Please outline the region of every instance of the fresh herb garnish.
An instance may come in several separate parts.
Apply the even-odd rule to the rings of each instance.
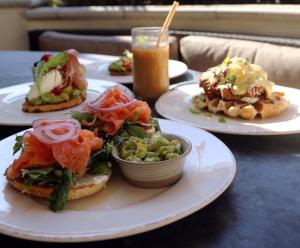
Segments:
[[[153,127],[154,127],[156,131],[161,131],[160,126],[158,120],[152,117],[150,117],[150,121],[149,124]]]
[[[190,106],[189,111],[190,112],[193,114],[201,114],[201,111],[200,110],[196,108],[191,108]]]
[[[91,122],[93,119],[93,115],[89,113],[85,113],[77,111],[72,111],[66,114],[70,114],[72,118],[73,118],[79,121],[80,122],[84,121],[89,122]]]
[[[36,181],[37,182],[44,182],[46,178],[46,180],[48,180],[49,174],[53,171],[55,167],[48,167],[44,168],[39,168],[25,169],[21,169],[21,170],[20,174],[22,178],[27,177],[28,177]]]
[[[202,93],[199,95],[199,99],[204,102],[206,102],[206,98],[204,93]]]
[[[29,187],[32,185],[45,185],[54,187],[52,194],[49,201],[49,208],[54,212],[63,210],[65,203],[67,199],[67,196],[73,184],[74,179],[74,175],[71,171],[66,168],[56,167],[52,167],[38,168],[25,169],[21,169],[20,176],[24,181],[25,188],[24,188],[23,192],[27,192]]]
[[[223,64],[228,65],[231,63],[231,59],[228,57],[226,57],[223,62]]]
[[[110,175],[112,171],[111,170],[108,164],[109,163],[101,163],[97,165],[91,172],[92,175]]]
[[[128,121],[124,124],[122,129],[120,130],[118,134],[114,136],[112,140],[115,146],[116,145],[117,146],[123,143],[127,140],[132,136],[137,137],[142,139],[149,136],[149,135],[146,131],[142,126],[144,125],[145,126],[154,127],[156,132],[157,131],[161,131],[160,126],[158,120],[152,117],[151,117],[149,122],[148,123],[138,122],[140,121],[132,122]]]
[[[65,168],[64,167],[62,175],[58,184],[56,184],[50,198],[49,202],[49,206],[50,210],[55,211],[53,212],[61,211],[64,209],[68,196],[69,193],[73,184],[74,179],[74,175],[69,169]]]
[[[125,130],[122,130],[118,135],[114,136],[112,140],[114,145],[118,146],[119,145],[125,142],[130,137],[129,133]]]
[[[40,168],[34,169],[36,168],[28,169],[21,169],[20,174],[20,176],[24,179],[24,183],[25,187],[22,193],[27,192],[28,192],[29,187],[33,184],[42,185],[49,184],[47,185],[52,185],[56,183],[58,179],[50,173],[54,170],[55,167],[48,167],[46,168]]]
[[[236,75],[231,75],[227,80],[232,84],[234,84],[236,80],[237,76],[236,78]]]
[[[16,142],[13,147],[13,155],[14,155],[19,151],[21,151],[22,154],[24,150],[23,136],[22,135],[18,136],[18,134],[15,139]]]
[[[147,133],[144,128],[134,125],[127,124],[127,127],[125,128],[128,133],[132,136],[138,137],[139,138],[143,138],[147,137],[148,134]]]
[[[222,117],[219,117],[218,121],[221,123],[226,123],[226,120],[224,116],[220,116]]]
[[[93,153],[90,157],[88,164],[88,173],[92,174],[93,175],[98,175],[102,174],[106,175],[111,173],[111,171],[108,165],[108,162],[111,161],[111,153],[113,145],[113,142],[112,142],[105,144],[104,148],[97,152]]]

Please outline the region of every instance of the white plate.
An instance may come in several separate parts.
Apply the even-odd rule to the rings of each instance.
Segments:
[[[130,83],[130,85],[133,81],[133,77],[132,75],[126,76],[113,76],[109,74],[108,68],[109,64],[103,64],[97,69],[99,70],[98,74],[100,79],[112,81],[120,83]],[[175,60],[169,60],[169,78],[171,78],[171,79],[179,76],[182,75],[187,72],[188,68],[187,65],[182,62]],[[95,75],[95,72],[93,72],[93,75]]]
[[[219,119],[221,115],[211,114],[205,111],[200,114],[193,114],[189,111],[189,107],[194,108],[192,102],[192,96],[197,94],[200,91],[198,83],[182,83],[163,95],[158,99],[155,105],[156,111],[161,115],[166,118],[211,131],[215,132],[224,133],[244,135],[276,135],[296,133],[300,133],[300,90],[281,86],[277,86],[273,89],[285,92],[286,98],[290,100],[291,105],[288,109],[277,116],[265,119],[246,120],[238,118],[237,119],[225,117],[226,123],[220,123]],[[178,104],[174,104],[175,101]]]
[[[25,95],[27,94],[30,89],[32,82],[12,86],[0,89],[0,125],[26,126],[30,126],[33,120],[41,118],[47,118],[51,119],[56,118],[56,119],[69,117],[65,114],[73,110],[81,110],[86,103],[98,97],[100,93],[106,90],[106,89],[117,85],[127,92],[129,94],[133,96],[133,93],[126,87],[122,85],[118,84],[114,82],[92,79],[88,79],[87,97],[85,101],[79,105],[65,110],[43,113],[26,113],[22,111],[22,105],[25,99]]]
[[[130,186],[115,170],[110,181],[103,191],[84,199],[75,200],[67,203],[65,211],[61,213],[54,213],[48,210],[47,206],[21,194],[8,185],[4,176],[4,171],[13,162],[12,149],[15,136],[10,136],[0,142],[0,155],[1,159],[0,176],[0,233],[25,239],[58,242],[79,242],[110,239],[127,236],[151,230],[171,223],[191,214],[207,205],[223,193],[233,180],[236,170],[236,162],[230,150],[219,140],[214,136],[202,130],[167,120],[160,120],[161,128],[169,133],[184,135],[192,142],[193,148],[186,161],[183,175],[177,184],[170,187],[158,189],[143,189]],[[214,155],[218,150],[218,156]]]

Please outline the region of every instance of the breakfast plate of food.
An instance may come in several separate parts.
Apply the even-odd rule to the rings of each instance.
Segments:
[[[221,141],[208,132],[169,120],[155,119],[151,116],[151,111],[147,103],[133,98],[117,87],[113,87],[100,94],[97,98],[89,102],[84,110],[72,112],[71,119],[37,119],[32,124],[32,128],[23,131],[0,141],[0,155],[3,159],[0,169],[0,232],[12,236],[26,239],[53,242],[78,242],[110,239],[132,235],[152,230],[179,220],[208,205],[226,190],[233,180],[236,172],[236,164],[233,154]],[[214,156],[217,149],[219,156]]]
[[[103,80],[106,80],[121,83],[127,84],[131,84],[133,81],[133,62],[132,53],[126,50],[120,58],[109,63],[104,64],[100,65],[98,69],[99,73],[99,78]],[[188,69],[186,64],[180,61],[174,60],[169,60],[169,78],[175,78],[186,73]]]
[[[28,82],[0,89],[0,125],[30,126],[33,120],[40,118],[64,118],[66,113],[75,110],[81,109],[85,102],[90,101],[94,99],[108,88],[118,85],[115,82],[86,78],[86,72],[85,67],[78,61],[78,52],[74,50],[67,50],[54,55],[46,54],[32,66],[33,78],[33,82]],[[126,86],[119,85],[120,88],[129,94],[133,94]]]
[[[175,85],[171,90],[160,97],[155,104],[155,108],[160,115],[166,118],[208,130],[208,131],[242,135],[275,135],[296,133],[300,133],[300,103],[299,105],[300,90],[292,88],[277,85],[268,79],[268,75],[260,66],[250,63],[244,59],[239,57],[227,58],[218,66],[208,69],[208,71],[201,74],[200,82],[188,82]],[[178,104],[174,105],[175,100]]]

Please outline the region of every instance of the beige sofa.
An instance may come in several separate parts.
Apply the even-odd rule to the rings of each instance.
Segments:
[[[200,71],[204,71],[208,68],[220,63],[227,57],[241,56],[248,59],[250,61],[261,66],[266,70],[269,76],[269,79],[281,85],[284,85],[292,87],[300,88],[300,48],[277,45],[261,42],[219,38],[199,36],[188,36],[180,39],[180,52],[183,61],[187,64],[189,68]]]

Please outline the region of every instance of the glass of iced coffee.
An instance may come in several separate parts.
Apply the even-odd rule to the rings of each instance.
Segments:
[[[168,30],[163,31],[161,27],[140,27],[132,29],[132,41],[133,63],[133,89],[136,96],[145,100],[153,101],[169,89],[169,80],[168,67],[169,53]]]

